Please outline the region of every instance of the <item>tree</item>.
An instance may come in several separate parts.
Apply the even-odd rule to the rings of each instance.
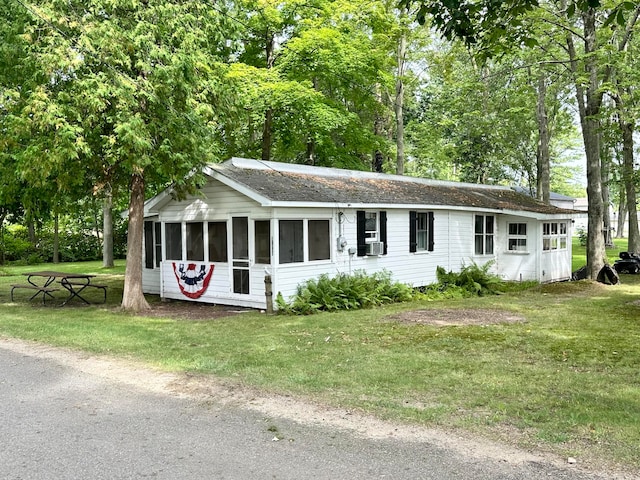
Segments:
[[[524,46],[535,47],[539,43],[536,38],[530,35],[531,27],[525,20],[540,21],[540,16],[528,16],[531,12],[540,13],[551,29],[557,28],[557,34],[563,37],[567,55],[566,59],[572,73],[579,113],[586,159],[588,210],[587,266],[589,277],[595,279],[604,263],[605,247],[603,232],[603,203],[599,130],[603,96],[611,76],[612,70],[603,54],[617,29],[608,28],[612,25],[624,27],[625,32],[617,48],[625,48],[637,19],[637,15],[627,15],[629,9],[637,9],[634,3],[625,1],[604,5],[598,0],[583,0],[552,2],[540,4],[535,0],[516,0],[504,2],[497,0],[483,0],[476,2],[453,3],[437,0],[402,0],[405,5],[418,4],[417,19],[424,21],[427,15],[431,15],[433,24],[449,38],[459,37],[469,45],[475,45],[486,58]]]
[[[224,45],[220,14],[203,3],[170,1],[109,1],[95,0],[26,4],[31,18],[28,53],[39,65],[40,82],[31,90],[20,92],[24,106],[17,114],[25,122],[29,120],[50,155],[43,158],[28,151],[31,164],[38,158],[44,168],[62,165],[76,177],[95,177],[96,172],[118,172],[110,178],[119,181],[127,177],[130,192],[127,267],[122,305],[125,309],[138,310],[149,308],[141,289],[143,213],[146,186],[174,185],[178,192],[199,179],[198,175],[188,175],[206,162],[216,160],[216,148],[212,140],[215,123],[214,105],[221,87],[215,82],[222,69],[215,61],[220,46]],[[35,123],[28,118],[39,102],[48,114]],[[44,133],[59,126],[65,134],[62,140],[53,141]],[[67,163],[69,158],[75,163],[73,168]],[[55,178],[64,178],[58,170]]]

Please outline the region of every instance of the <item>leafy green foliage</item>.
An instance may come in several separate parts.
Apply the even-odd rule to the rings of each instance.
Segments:
[[[463,267],[460,272],[446,272],[444,268],[440,266],[437,267],[436,274],[441,289],[450,289],[459,290],[463,296],[481,296],[501,293],[504,289],[504,281],[496,275],[489,273],[494,262],[490,261],[483,265],[479,265],[474,262]]]
[[[35,245],[30,241],[27,228],[20,225],[10,225],[3,233],[0,243],[0,257],[12,264],[34,264],[53,261],[54,231],[49,225],[39,231],[37,244]],[[64,262],[72,262],[96,260],[102,258],[102,241],[96,237],[95,232],[85,225],[75,225],[67,223],[63,234],[59,235],[59,261]],[[122,221],[115,226],[114,237],[114,257],[119,258],[124,258],[126,253],[126,226]]]
[[[393,282],[390,273],[385,271],[379,272],[369,275],[362,271],[357,271],[353,274],[340,274],[334,277],[325,274],[316,279],[311,279],[298,286],[297,291],[292,300],[288,304],[279,292],[276,301],[279,312],[287,314],[311,314],[323,311],[350,310],[364,308],[369,308],[389,303],[409,301],[413,299],[416,294],[410,286],[397,282]]]

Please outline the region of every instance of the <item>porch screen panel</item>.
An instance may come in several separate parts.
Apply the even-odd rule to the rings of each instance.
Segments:
[[[250,294],[249,255],[249,246],[248,217],[232,217],[232,234],[233,242],[232,246],[233,280],[233,292],[239,294]]]
[[[182,260],[182,244],[181,223],[166,223],[165,228],[166,248],[165,252],[167,260]]]
[[[154,222],[155,245],[155,267],[159,267],[162,260],[162,235],[161,228],[162,226],[160,222]]]
[[[154,221],[145,221],[144,224],[145,260],[145,268],[150,269],[154,268],[154,250],[153,229]]]
[[[248,217],[235,217],[232,219],[233,225],[233,259],[249,259],[248,238]]]
[[[187,260],[198,261],[204,261],[204,248],[203,227],[203,223],[186,223],[186,236],[187,256]]]
[[[255,262],[261,264],[271,264],[271,250],[270,246],[271,242],[270,233],[270,220],[261,220],[259,221],[255,221]]]
[[[303,225],[303,220],[279,220],[279,260],[281,264],[300,262],[304,261]]]
[[[227,222],[208,222],[208,240],[209,262],[228,262],[227,243]]]
[[[308,235],[309,261],[330,259],[330,226],[328,220],[309,220],[308,225]]]
[[[250,285],[249,281],[250,279],[249,270],[237,268],[233,270],[233,289],[234,293],[241,294],[250,294]]]

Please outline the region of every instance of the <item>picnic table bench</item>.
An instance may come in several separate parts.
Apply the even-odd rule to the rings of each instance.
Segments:
[[[14,302],[14,289],[26,289],[35,290],[35,293],[31,296],[29,300],[32,300],[40,294],[42,294],[42,301],[44,306],[47,296],[54,298],[52,293],[61,289],[35,285],[27,284],[11,284],[11,301]]]
[[[28,284],[13,284],[11,291],[11,299],[13,302],[15,289],[27,289],[36,291],[28,300],[32,300],[42,293],[43,306],[46,302],[46,297],[54,298],[52,293],[61,289],[51,286],[56,279],[60,279],[59,283],[69,294],[62,304],[63,307],[75,297],[86,304],[91,304],[82,294],[85,289],[92,288],[102,290],[103,294],[103,303],[106,303],[107,285],[95,284],[90,281],[96,275],[71,273],[51,271],[40,271],[36,272],[23,273],[27,278]],[[39,278],[45,278],[44,283],[36,281]]]

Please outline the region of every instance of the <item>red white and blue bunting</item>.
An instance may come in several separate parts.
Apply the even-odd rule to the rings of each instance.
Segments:
[[[184,264],[184,263],[177,264],[173,261],[173,270],[179,287],[182,294],[191,299],[196,299],[202,296],[207,290],[214,268],[213,264],[209,265],[203,264],[197,265],[193,263]]]

